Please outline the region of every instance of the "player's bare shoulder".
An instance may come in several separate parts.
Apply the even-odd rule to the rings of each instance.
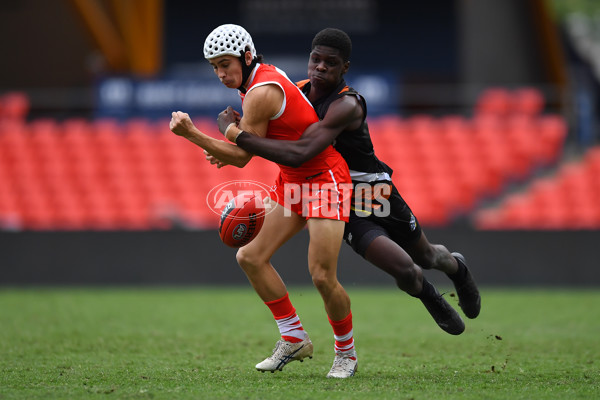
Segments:
[[[280,110],[284,100],[284,93],[282,88],[276,84],[265,84],[253,88],[246,94],[243,105],[244,114],[250,112],[264,115],[265,117],[269,118],[277,114]]]

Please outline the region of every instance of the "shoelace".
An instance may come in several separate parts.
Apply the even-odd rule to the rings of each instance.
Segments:
[[[339,366],[340,367],[345,367],[347,363],[348,364],[349,364],[355,360],[353,360],[349,357],[351,356],[336,356],[334,360],[333,367],[334,368]]]
[[[271,358],[275,357],[275,356],[285,344],[283,341],[279,340],[276,344],[276,346],[273,350],[273,354],[272,354]],[[282,352],[284,352],[283,348],[281,351]]]

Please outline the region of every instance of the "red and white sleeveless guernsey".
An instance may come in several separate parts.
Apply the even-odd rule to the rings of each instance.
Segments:
[[[348,221],[349,202],[351,195],[351,180],[347,164],[340,154],[330,144],[326,149],[299,167],[295,168],[279,164],[280,172],[275,185],[271,194],[271,198],[287,208],[306,218],[318,217]],[[284,91],[284,98],[281,110],[269,121],[266,137],[278,140],[298,140],[309,125],[319,121],[317,114],[309,101],[301,91],[287,76],[283,71],[272,65],[264,64],[257,64],[251,75],[246,95],[257,87],[270,84],[279,86]],[[245,95],[239,92],[243,102]]]

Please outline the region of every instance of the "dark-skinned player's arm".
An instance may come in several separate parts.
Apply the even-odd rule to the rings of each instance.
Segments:
[[[324,150],[345,129],[357,127],[362,123],[363,115],[363,110],[358,100],[353,96],[344,96],[331,104],[323,120],[310,125],[297,141],[286,141],[257,137],[235,127],[233,109],[229,108],[219,115],[219,125],[221,132],[225,132],[226,137],[237,144],[241,148],[253,154],[290,167],[298,167]]]

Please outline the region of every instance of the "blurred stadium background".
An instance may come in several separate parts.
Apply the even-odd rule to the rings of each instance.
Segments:
[[[232,0],[226,3],[173,0],[21,0],[0,3],[0,182],[0,285],[40,284],[233,283],[246,281],[235,265],[234,252],[220,243],[216,231],[219,218],[206,207],[206,193],[218,183],[235,179],[250,179],[270,183],[277,167],[259,159],[243,169],[211,167],[198,148],[168,131],[171,110],[188,111],[200,129],[217,137],[216,114],[229,104],[239,109],[239,97],[219,83],[201,54],[204,37],[221,23],[241,23],[252,35],[258,51],[297,80],[304,78],[312,36],[324,27],[338,27],[350,34],[354,46],[348,82],[367,97],[371,131],[377,154],[393,168],[395,182],[424,227],[429,239],[465,253],[483,285],[599,285],[600,277],[595,250],[600,242],[600,152],[598,123],[600,64],[600,4],[593,0],[427,0],[407,3],[388,0]],[[303,233],[286,245],[275,261],[285,279],[294,283],[310,283],[305,266],[307,236]],[[340,262],[340,280],[354,284],[392,282],[343,246]]]

